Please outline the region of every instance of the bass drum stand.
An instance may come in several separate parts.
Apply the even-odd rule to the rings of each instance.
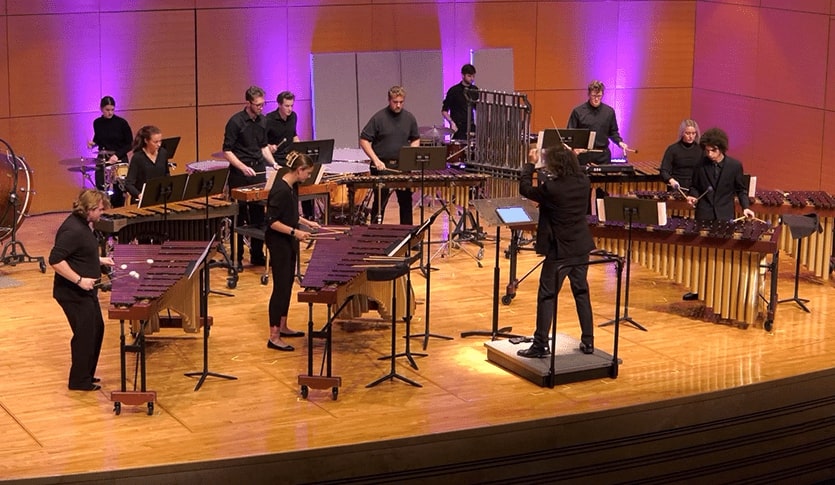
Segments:
[[[9,195],[9,206],[5,214],[0,217],[0,221],[4,220],[8,214],[8,210],[11,209],[11,224],[10,239],[3,246],[1,264],[10,266],[14,266],[20,263],[37,262],[41,273],[45,273],[46,269],[44,257],[40,256],[34,257],[28,254],[22,242],[17,240],[17,234],[18,221],[22,219],[30,194],[31,181],[28,169],[22,159],[18,159],[10,145],[5,140],[0,139],[7,149],[7,158],[12,167],[12,185]],[[18,176],[21,170],[26,178],[27,183],[25,188],[18,187]],[[18,190],[25,193],[25,200],[24,205],[21,209],[19,198],[17,194]]]

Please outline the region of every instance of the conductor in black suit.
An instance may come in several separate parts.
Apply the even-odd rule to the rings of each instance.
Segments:
[[[543,155],[544,163],[538,174],[539,185],[534,186],[532,181],[535,165],[528,162],[523,168],[520,183],[520,194],[539,203],[539,217],[535,249],[537,253],[546,256],[541,271],[537,299],[536,329],[532,346],[517,353],[520,357],[539,358],[549,355],[549,331],[554,320],[556,299],[565,277],[569,279],[582,332],[579,350],[588,354],[594,353],[593,321],[587,277],[589,254],[595,247],[586,216],[590,193],[590,181],[580,168],[577,155],[569,148],[561,144],[545,150]],[[529,155],[529,162],[536,162],[538,154],[534,148]]]
[[[711,128],[702,134],[700,143],[704,151],[705,156],[701,164],[695,168],[687,199],[690,204],[695,207],[695,219],[708,221],[719,220],[729,221],[735,219],[734,195],[736,195],[745,216],[753,219],[754,213],[751,209],[746,187],[743,176],[743,167],[740,161],[726,155],[728,147],[728,136],[724,131],[718,128]]]

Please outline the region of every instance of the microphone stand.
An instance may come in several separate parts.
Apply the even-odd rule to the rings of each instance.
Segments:
[[[32,262],[38,262],[41,273],[45,273],[46,269],[44,257],[40,256],[34,257],[28,254],[22,242],[18,241],[16,235],[18,222],[19,209],[18,211],[19,202],[17,194],[18,188],[18,173],[20,169],[18,163],[18,159],[9,143],[2,139],[0,140],[7,148],[7,155],[11,162],[13,169],[13,178],[12,189],[9,195],[12,210],[11,235],[10,240],[3,245],[1,264],[5,265],[14,266],[19,263]],[[25,190],[29,191],[29,186]]]

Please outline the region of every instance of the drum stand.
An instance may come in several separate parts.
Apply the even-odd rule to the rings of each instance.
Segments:
[[[13,180],[12,189],[9,195],[9,199],[12,212],[11,234],[10,239],[4,244],[0,261],[2,265],[14,266],[20,263],[33,262],[38,262],[41,273],[45,273],[46,269],[44,257],[40,256],[34,257],[28,254],[22,242],[18,241],[16,235],[18,223],[18,216],[22,215],[19,209],[19,202],[17,194],[18,188],[17,176],[20,169],[18,165],[18,160],[11,147],[5,140],[1,139],[0,140],[7,148],[8,152],[13,168]]]

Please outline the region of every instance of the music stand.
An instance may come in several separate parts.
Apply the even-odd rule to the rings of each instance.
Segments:
[[[168,159],[171,160],[173,159],[176,151],[182,137],[176,136],[178,137],[173,137],[165,138],[161,140],[161,148],[165,148],[168,155]]]
[[[537,149],[546,149],[562,143],[573,149],[593,149],[593,140],[590,129],[564,128],[560,129],[547,129],[540,131],[537,141]]]
[[[334,143],[334,139],[323,139],[319,140],[301,141],[291,143],[288,151],[295,151],[310,156],[314,163],[327,164],[331,163],[333,159]]]
[[[237,377],[208,371],[208,344],[210,331],[210,327],[208,315],[208,293],[209,271],[208,254],[215,242],[214,234],[199,258],[191,262],[186,269],[189,280],[193,276],[197,268],[200,267],[200,317],[203,327],[203,370],[184,373],[186,377],[200,376],[194,390],[195,392],[199,390],[206,378],[210,376],[217,377],[229,380],[236,380]]]
[[[419,185],[421,193],[420,204],[420,223],[424,224],[425,174],[426,170],[442,170],[446,168],[446,147],[442,146],[419,146],[417,147],[405,146],[400,149],[398,161],[392,168],[404,172],[419,172]],[[423,243],[421,240],[421,268],[422,272],[427,272],[431,270],[428,265],[424,266],[423,261],[424,254],[430,252],[427,247],[427,251],[423,251]],[[430,236],[427,246],[431,240]]]
[[[792,214],[786,214],[781,217],[781,222],[789,227],[791,233],[791,237],[797,241],[797,246],[795,252],[795,256],[796,262],[794,280],[794,294],[791,298],[780,300],[776,303],[794,302],[798,304],[804,312],[810,313],[809,308],[804,304],[809,302],[810,299],[800,298],[798,293],[799,285],[799,277],[801,262],[802,244],[802,240],[816,231],[823,232],[823,230],[819,223],[819,219],[817,213],[811,213],[802,215]]]
[[[610,221],[624,222],[627,232],[627,245],[625,258],[626,276],[624,287],[624,310],[622,320],[631,324],[636,328],[643,331],[648,330],[629,316],[629,296],[631,269],[632,235],[632,223],[639,223],[649,225],[666,225],[666,203],[648,199],[642,199],[630,197],[606,197],[598,200],[598,217],[601,222]],[[598,325],[601,327],[613,324],[617,320],[611,320]]]
[[[138,207],[141,208],[156,205],[164,205],[164,218],[167,211],[167,204],[184,200],[183,196],[188,178],[188,174],[179,174],[154,178],[147,181],[143,186]]]
[[[412,172],[419,171],[419,185],[421,193],[420,204],[420,227],[415,234],[421,234],[426,231],[426,243],[422,237],[419,242],[420,248],[420,268],[427,280],[427,289],[431,283],[429,273],[434,269],[430,267],[429,258],[431,243],[431,235],[428,230],[440,211],[435,213],[429,220],[425,220],[425,207],[424,203],[425,195],[425,170],[444,170],[446,166],[446,146],[424,146],[410,147],[401,147],[399,155],[398,164],[396,168],[403,172]],[[423,349],[426,350],[429,336],[452,341],[452,337],[429,333],[429,324],[428,319],[425,323],[425,333],[416,335],[414,337],[424,337]],[[426,256],[426,264],[424,265],[424,256]],[[424,250],[424,243],[427,248]]]
[[[226,167],[221,169],[199,172],[194,172],[189,174],[183,194],[184,200],[188,200],[203,197],[204,211],[204,236],[206,240],[212,237],[209,222],[209,197],[221,194],[226,184],[230,169]],[[226,267],[229,274],[229,281],[237,281],[237,270],[227,254],[222,241],[218,241],[218,250],[223,255]],[[215,290],[207,290],[207,291],[225,296],[234,296],[230,293]],[[209,283],[207,279],[207,288]]]
[[[533,224],[533,218],[526,209],[527,222],[505,223],[499,215],[498,208],[515,207],[520,207],[524,205],[523,198],[515,198],[489,199],[476,199],[472,201],[478,212],[487,223],[495,225],[496,229],[496,248],[494,269],[493,290],[492,321],[492,327],[490,331],[478,330],[466,331],[461,333],[462,338],[473,336],[490,336],[493,341],[499,337],[508,338],[521,336],[509,333],[513,330],[511,326],[499,328],[499,316],[498,312],[500,277],[500,254],[501,228],[504,224],[509,227]]]

